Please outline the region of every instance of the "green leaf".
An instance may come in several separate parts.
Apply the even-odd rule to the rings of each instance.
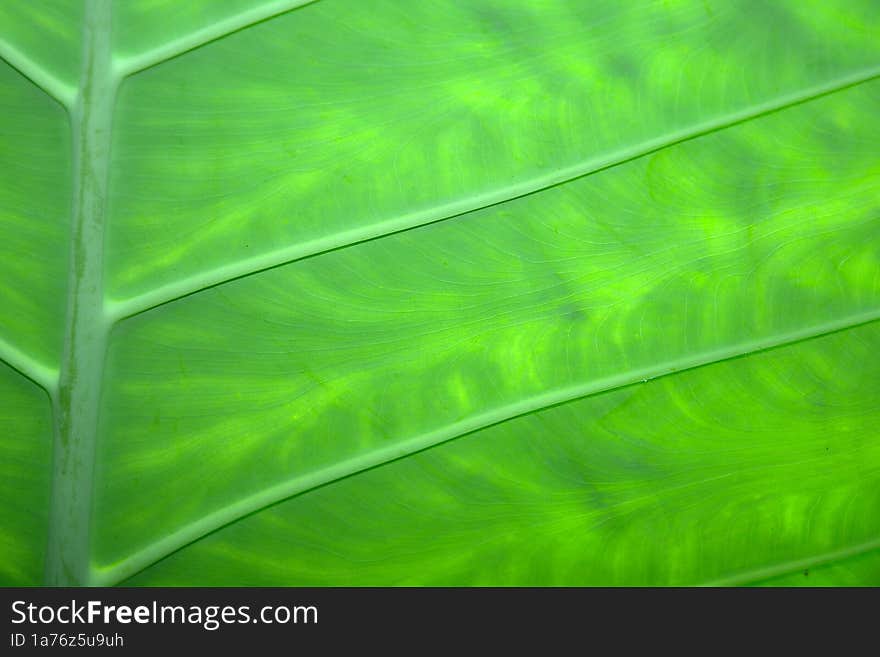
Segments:
[[[880,580],[880,149],[880,6],[871,0],[826,3],[443,0],[300,0],[200,2],[86,0],[0,4],[0,166],[0,227],[0,368],[0,582],[10,584],[245,585],[680,585],[684,584],[877,585]]]

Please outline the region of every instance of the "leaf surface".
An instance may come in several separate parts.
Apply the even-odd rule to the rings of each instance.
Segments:
[[[35,43],[33,25],[61,23],[58,2],[10,10],[0,36],[3,164],[21,173],[0,183],[4,242],[0,355],[6,363],[0,400],[10,472],[1,550],[46,555],[45,582],[163,585],[284,584],[877,584],[880,342],[880,15],[874,2],[825,3],[380,1],[173,3],[88,1],[51,43]],[[10,557],[9,582],[36,583],[41,570],[32,557]],[[72,23],[81,31],[82,56],[59,57]],[[44,514],[24,518],[22,498]]]

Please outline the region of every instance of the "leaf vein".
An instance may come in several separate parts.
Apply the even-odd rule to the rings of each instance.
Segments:
[[[58,371],[42,363],[0,337],[0,360],[46,390],[52,398],[56,393],[58,381]]]
[[[117,59],[115,69],[120,77],[126,77],[157,65],[259,23],[286,13],[318,0],[275,0],[247,10],[137,55]]]
[[[0,58],[63,106],[69,111],[72,107],[77,93],[76,89],[56,77],[6,40],[0,38]]]
[[[837,561],[859,556],[880,549],[880,537],[844,548],[823,553],[799,559],[789,560],[774,565],[761,567],[725,578],[709,582],[701,585],[705,587],[715,587],[738,586],[754,584],[791,573],[828,564]]]
[[[541,394],[484,412],[420,435],[282,482],[211,513],[155,542],[138,552],[111,566],[97,569],[92,573],[93,585],[110,586],[132,576],[171,554],[237,521],[288,499],[404,458],[476,432],[521,417],[589,397],[702,367],[792,345],[797,343],[848,330],[880,320],[880,308],[841,319],[674,360]]]
[[[454,218],[521,198],[624,164],[672,146],[713,133],[880,78],[880,65],[839,79],[790,94],[627,148],[503,188],[481,193],[367,226],[339,232],[325,237],[313,239],[186,277],[124,300],[107,300],[108,317],[114,323],[151,309],[223,284],[277,267]]]

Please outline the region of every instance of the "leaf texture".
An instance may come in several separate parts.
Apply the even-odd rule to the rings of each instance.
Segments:
[[[3,581],[11,583],[173,585],[505,585],[876,584],[880,579],[880,360],[880,15],[876,3],[413,1],[158,2],[87,1],[82,14],[65,2],[4,6],[0,42],[0,164],[17,175],[1,180],[0,337],[0,424]]]

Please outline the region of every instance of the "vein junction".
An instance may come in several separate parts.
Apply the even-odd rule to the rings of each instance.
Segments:
[[[27,70],[44,89],[64,97],[69,110],[73,141],[74,183],[68,298],[62,359],[56,382],[54,373],[9,348],[1,354],[18,361],[19,369],[52,392],[54,425],[53,464],[45,584],[56,586],[91,585],[93,580],[90,556],[95,459],[99,406],[108,333],[112,323],[105,310],[103,276],[108,174],[114,105],[123,71],[114,61],[112,50],[112,0],[86,0],[83,27],[83,46],[80,88],[74,99],[66,98],[35,66]],[[267,7],[272,15],[306,3],[302,0],[286,0],[262,6],[195,34],[184,43],[187,49],[265,17]],[[175,55],[175,43],[154,55],[151,65]]]

